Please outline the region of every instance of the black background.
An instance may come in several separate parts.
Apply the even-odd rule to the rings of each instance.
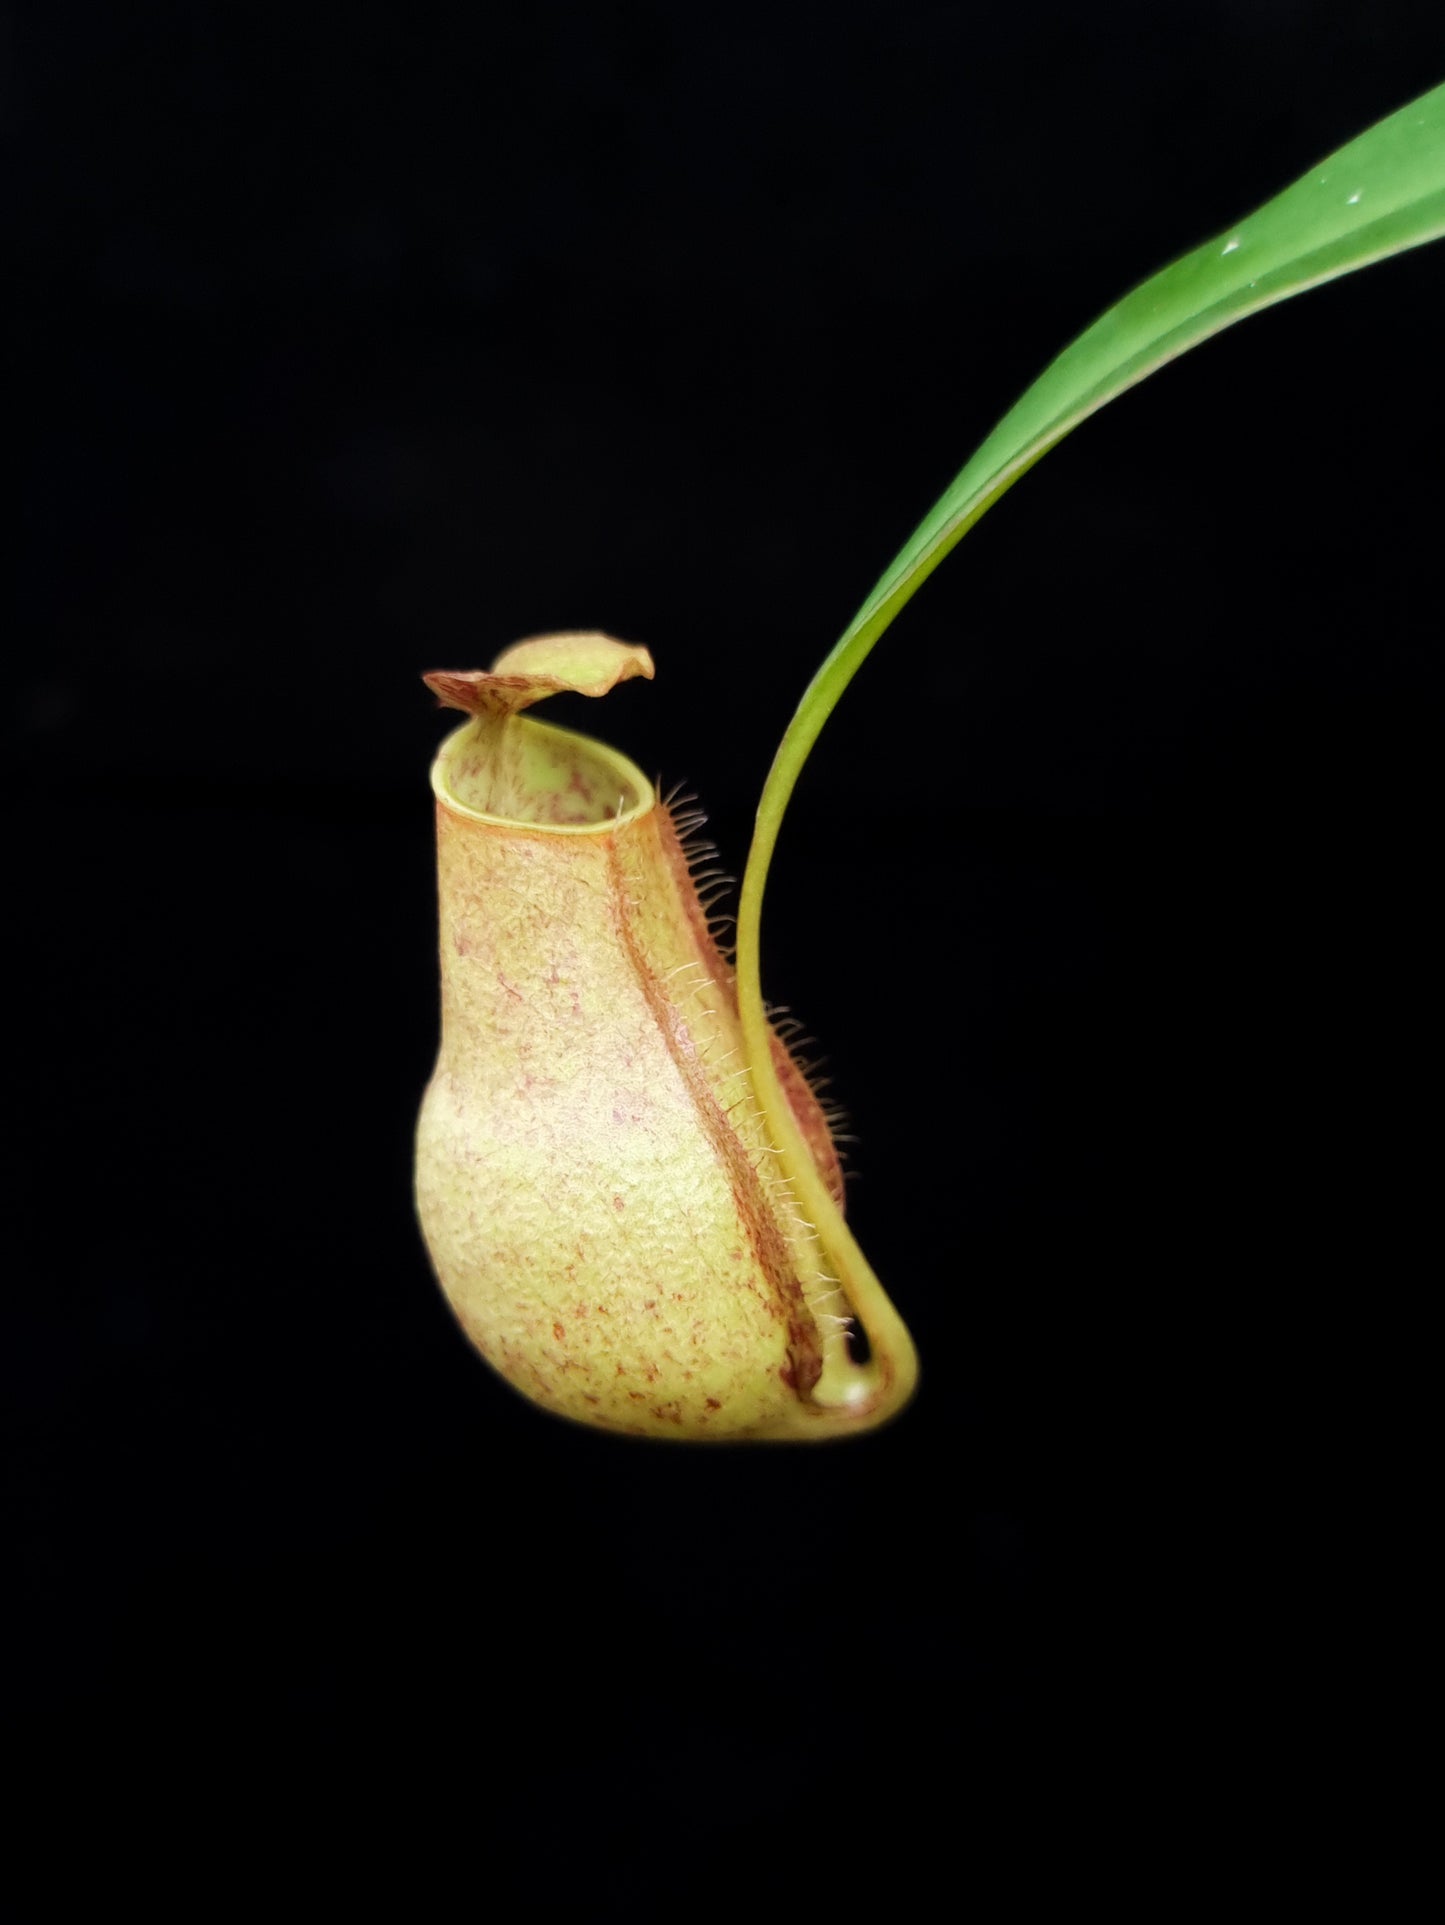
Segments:
[[[474,1360],[436,1293],[410,1212],[410,1131],[437,1037],[429,757],[445,726],[416,677],[546,629],[594,625],[652,646],[659,677],[565,716],[700,792],[735,870],[771,751],[807,677],[913,524],[1016,393],[1101,307],[1445,74],[1438,7],[1234,4],[467,7],[394,4],[110,7],[53,0],[12,20],[8,112],[21,504],[13,523],[11,947],[21,953],[18,1260],[6,1292],[16,1713],[31,1783],[87,1826],[119,1807],[152,1874],[199,1850],[222,1883],[295,1837],[368,1872],[418,1804],[433,1842],[475,1855],[478,1900],[512,1872],[539,1898],[605,1860],[643,1912],[730,1879],[765,1910],[786,1888],[751,1868],[780,1854],[808,1902],[826,1902],[872,1865],[974,1888],[1007,1820],[1020,1882],[1089,1846],[1111,1879],[1166,1856],[1191,1881],[1268,1843],[1278,1866],[1374,1861],[1367,1796],[1410,1726],[1424,1662],[1426,1284],[1435,1267],[1443,252],[1427,249],[1310,296],[1211,343],[1090,423],[1009,496],[899,620],[835,716],[800,789],[770,886],[766,979],[820,1037],[860,1138],[850,1211],[924,1353],[924,1390],[891,1431],[832,1450],[688,1452],[587,1435],[534,1415]]]

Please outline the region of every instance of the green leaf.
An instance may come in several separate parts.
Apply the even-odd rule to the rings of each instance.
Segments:
[[[737,961],[740,1009],[756,1089],[791,1167],[790,1115],[771,1069],[761,995],[759,946],[762,893],[781,821],[801,768],[834,705],[881,633],[945,555],[1028,468],[1090,414],[1182,352],[1248,315],[1306,289],[1445,234],[1445,88],[1444,84],[1364,132],[1252,214],[1146,281],[1101,317],[1053,362],[996,427],[904,545],[812,681],[779,747],[762,796],[739,908]],[[882,1293],[865,1265],[860,1297]],[[828,1205],[809,1196],[822,1217]]]
[[[896,556],[810,685],[777,753],[761,802],[739,927],[740,966],[756,929],[749,929],[749,895],[757,907],[778,824],[806,756],[843,689],[894,616],[955,544],[1029,467],[1091,413],[1189,348],[1260,309],[1358,268],[1445,235],[1445,89],[1444,84],[1369,129],[1246,218],[1146,281],[1107,312],[1060,354],[995,428]]]
[[[1443,84],[1367,130],[1253,213],[1136,288],[1066,348],[998,424],[895,557],[810,685],[779,750],[759,807],[759,830],[776,826],[803,762],[842,690],[893,617],[958,541],[1028,468],[1090,414],[1189,348],[1256,311],[1329,280],[1445,234],[1445,89]],[[755,843],[749,866],[771,854],[772,836]]]
[[[846,631],[852,636],[884,612],[891,618],[931,570],[1012,482],[1083,419],[1178,355],[1235,322],[1284,298],[1445,234],[1445,85],[1369,129],[1231,229],[1158,273],[1109,310],[1057,358],[1003,419],[914,532]]]

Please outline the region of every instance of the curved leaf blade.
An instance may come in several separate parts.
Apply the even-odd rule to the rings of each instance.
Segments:
[[[847,1298],[868,1334],[876,1363],[912,1381],[913,1355],[907,1332],[812,1166],[773,1067],[761,989],[759,923],[766,878],[784,811],[813,743],[852,676],[899,610],[964,534],[1030,466],[1090,414],[1167,362],[1248,315],[1330,279],[1445,235],[1445,89],[1444,84],[1371,127],[1241,222],[1153,276],[1096,321],[1053,362],[1000,422],[906,542],[809,685],[778,749],[760,801],[740,902],[737,930],[737,982],[745,1048],[755,1089],[805,1216],[817,1226]],[[852,1394],[849,1369],[837,1358],[825,1366],[825,1380],[840,1395]]]
[[[1109,310],[1057,357],[995,428],[899,552],[846,632],[851,635],[884,606],[901,606],[910,575],[942,545],[946,551],[1022,471],[1091,413],[1203,339],[1284,298],[1445,234],[1445,89],[1443,85],[1360,135],[1243,221],[1159,272]]]
[[[1028,468],[1090,414],[1189,348],[1267,306],[1394,254],[1445,236],[1445,85],[1441,85],[1365,131],[1242,221],[1151,277],[1098,319],[1053,361],[993,430],[895,557],[810,683],[776,753],[759,807],[739,913],[737,962],[745,996],[757,982],[757,928],[763,885],[779,825],[803,764],[832,709],[872,646],[919,586],[962,537]]]

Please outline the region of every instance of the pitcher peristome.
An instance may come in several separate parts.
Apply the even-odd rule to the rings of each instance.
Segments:
[[[591,633],[539,637],[503,652],[489,672],[428,675],[429,686],[471,719],[444,741],[435,763],[443,1042],[418,1122],[417,1208],[438,1278],[467,1336],[514,1387],[555,1413],[618,1432],[693,1440],[826,1438],[873,1428],[905,1404],[917,1374],[911,1341],[874,1280],[850,1289],[852,1240],[842,1228],[840,1167],[822,1110],[781,1040],[769,1029],[769,1094],[783,1093],[794,1127],[770,1131],[745,1049],[733,974],[713,940],[678,823],[634,764],[601,744],[518,713],[562,688],[600,696],[622,679],[654,673],[648,652]],[[866,1325],[871,1356],[855,1363],[846,1338],[855,1316]]]

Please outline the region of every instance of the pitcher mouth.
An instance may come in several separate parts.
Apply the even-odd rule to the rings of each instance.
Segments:
[[[468,722],[444,739],[430,771],[435,797],[454,814],[496,826],[559,834],[594,834],[610,831],[645,816],[657,803],[655,787],[628,757],[592,738],[516,714],[498,731],[480,719]]]

